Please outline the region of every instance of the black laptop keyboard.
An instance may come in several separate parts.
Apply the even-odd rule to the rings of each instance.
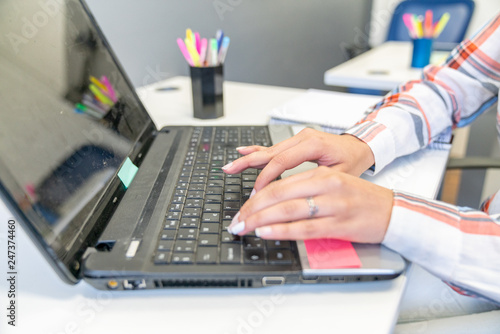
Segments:
[[[235,147],[254,145],[269,146],[270,142],[267,127],[204,127],[194,129],[190,144],[181,173],[176,186],[174,195],[168,208],[164,222],[164,228],[160,233],[154,260],[156,265],[179,264],[225,264],[229,265],[244,264],[291,264],[293,259],[290,242],[264,240],[251,233],[242,237],[232,235],[226,231],[234,216],[242,205],[249,197],[258,173],[257,169],[247,169],[240,174],[230,175],[223,173],[222,166],[240,157]]]

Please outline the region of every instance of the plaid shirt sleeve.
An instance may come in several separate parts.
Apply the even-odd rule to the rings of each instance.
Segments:
[[[443,67],[430,65],[424,69],[422,79],[408,82],[398,87],[368,111],[366,117],[346,132],[366,142],[372,150],[375,158],[374,174],[379,171],[396,158],[412,153],[427,146],[443,131],[451,127],[458,127],[467,125],[497,101],[500,84],[500,13],[473,37],[463,42],[453,51]]]
[[[375,174],[397,157],[412,153],[428,145],[445,129],[467,125],[497,101],[500,87],[500,13],[471,39],[466,40],[457,47],[443,66],[426,66],[421,80],[409,82],[399,87],[371,109],[365,118],[346,132],[358,137],[370,146],[375,156]],[[500,193],[490,197],[482,206],[482,211],[459,207],[395,191],[391,220],[383,244],[415,262],[442,279],[456,291],[462,294],[481,298],[500,304]],[[497,116],[497,128],[500,132],[500,107]]]

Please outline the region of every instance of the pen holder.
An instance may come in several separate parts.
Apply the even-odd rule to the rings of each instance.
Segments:
[[[432,46],[433,40],[432,38],[423,38],[419,39],[413,39],[413,49],[411,67],[416,68],[422,68],[429,64],[432,50]]]
[[[224,116],[223,105],[223,65],[211,67],[190,67],[190,72],[192,87],[194,117],[201,119],[212,119]]]

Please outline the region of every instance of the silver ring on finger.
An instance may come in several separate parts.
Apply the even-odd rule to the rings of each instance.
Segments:
[[[307,197],[306,200],[309,207],[309,218],[311,218],[315,216],[318,212],[319,211],[319,207],[316,205],[314,200],[313,197]]]

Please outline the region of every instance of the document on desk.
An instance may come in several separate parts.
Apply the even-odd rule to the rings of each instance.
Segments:
[[[350,127],[362,118],[364,113],[368,108],[381,100],[381,96],[375,96],[325,91],[313,89],[309,89],[307,92],[297,97],[270,111],[269,115],[272,117],[271,123],[278,123],[282,122],[287,123],[301,123],[316,124],[322,126],[327,132],[340,132]]]

